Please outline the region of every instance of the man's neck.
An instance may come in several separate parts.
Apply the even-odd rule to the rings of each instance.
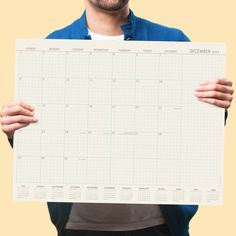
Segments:
[[[87,24],[89,29],[94,32],[98,34],[107,35],[114,35],[112,36],[124,34],[123,33],[121,29],[120,25],[128,22],[129,8],[128,4],[118,11],[112,12],[102,11],[104,10],[99,9],[92,5],[87,1],[85,1],[86,17]]]

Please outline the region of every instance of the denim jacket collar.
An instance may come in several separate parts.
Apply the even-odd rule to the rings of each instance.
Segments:
[[[147,33],[145,29],[141,29],[141,25],[138,24],[140,20],[139,18],[135,16],[132,10],[129,10],[128,21],[127,23],[121,25],[120,27],[124,34],[124,39],[127,40],[147,40]],[[72,34],[72,38],[81,39],[91,39],[91,37],[88,33],[88,29],[86,19],[86,11],[84,11],[80,18],[76,21],[73,24],[71,34]]]

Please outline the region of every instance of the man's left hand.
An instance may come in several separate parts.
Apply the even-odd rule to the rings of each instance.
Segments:
[[[202,83],[200,83],[199,87],[196,88],[196,92],[195,94],[199,100],[207,103],[215,105],[222,108],[228,109],[230,106],[233,99],[233,96],[234,90],[232,86],[232,82],[228,80],[224,79],[212,79],[214,80],[209,80]]]

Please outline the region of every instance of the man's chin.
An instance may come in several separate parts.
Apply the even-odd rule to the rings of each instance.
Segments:
[[[125,1],[121,2],[123,3],[113,4],[107,4],[101,1],[96,1],[98,2],[91,1],[91,2],[94,6],[102,11],[113,13],[114,11],[114,13],[121,10],[122,9],[128,4],[129,0]]]

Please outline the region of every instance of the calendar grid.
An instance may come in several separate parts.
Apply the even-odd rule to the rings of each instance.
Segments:
[[[15,166],[14,198],[20,200],[42,200],[86,202],[140,203],[145,204],[161,203],[173,204],[215,204],[223,201],[223,173],[222,169],[223,149],[223,110],[199,102],[194,96],[194,87],[204,79],[215,76],[224,77],[225,72],[224,63],[225,53],[223,44],[151,42],[147,44],[140,42],[106,42],[106,44],[99,42],[74,41],[22,40],[17,44],[17,99],[29,101],[34,107],[38,122],[16,133]],[[192,52],[198,50],[201,54]]]
[[[42,61],[41,70],[43,74],[42,73],[41,84],[40,92],[41,94],[40,107],[41,113],[42,111],[42,99],[43,87],[42,85],[43,81],[45,78],[43,77],[44,73],[44,58],[45,54],[46,53],[42,52]],[[40,145],[39,143],[40,147],[40,182],[42,179],[42,159],[43,161],[42,152],[42,123],[40,123]]]
[[[111,106],[111,113],[110,122],[111,126],[110,143],[110,154],[109,152],[110,158],[110,167],[109,184],[113,183],[112,182],[111,174],[112,172],[112,163],[111,165],[112,159],[112,138],[113,128],[112,130],[113,126],[113,101],[112,97],[113,98],[112,94],[113,90],[113,84],[111,81],[111,92],[110,96]],[[112,81],[115,79],[114,74],[113,68],[114,64],[114,53],[112,53],[112,60],[111,65],[112,69],[111,70],[111,77]]]
[[[159,86],[159,84],[157,84],[158,88],[157,93],[158,109],[158,114],[159,112],[159,111],[161,107],[159,103],[160,99]],[[159,54],[158,67],[158,82],[160,79],[160,70],[161,64],[160,62],[161,54]],[[159,141],[158,143],[158,138],[159,122],[157,118],[157,131],[156,135],[157,134],[156,145],[158,148]],[[158,174],[156,170],[155,180],[156,178],[156,182],[158,185]],[[157,147],[156,152],[156,157],[160,156],[158,155],[159,151]],[[158,169],[158,158],[156,158],[156,162],[155,164]]]
[[[66,112],[66,108],[65,110],[66,104],[66,89],[64,91],[64,100],[63,107],[64,113],[63,111],[64,115],[63,130],[64,130],[63,135],[63,183],[65,183],[65,163],[68,159],[69,158],[65,156],[65,145],[66,131],[67,133],[66,128],[65,121],[66,115],[65,117]],[[65,57],[65,78],[67,78],[64,81],[64,88],[66,88],[66,84],[66,80],[68,77],[67,64],[68,66],[68,52],[66,52]]]
[[[132,159],[132,171],[133,175],[132,176],[132,184],[134,184],[134,170],[135,160],[134,155],[135,157],[135,151],[134,147],[135,143],[135,138],[137,134],[135,123],[136,119],[135,121],[136,115],[136,109],[134,109],[134,117],[133,124],[134,122],[133,131],[134,135],[133,136],[133,144]],[[136,84],[135,82],[134,89],[134,97],[135,105],[137,105],[136,103],[137,97],[136,88]],[[136,54],[135,59],[135,69],[137,65],[137,60],[138,54]],[[136,69],[135,71],[134,80],[136,81],[137,76],[136,72],[138,71]]]

